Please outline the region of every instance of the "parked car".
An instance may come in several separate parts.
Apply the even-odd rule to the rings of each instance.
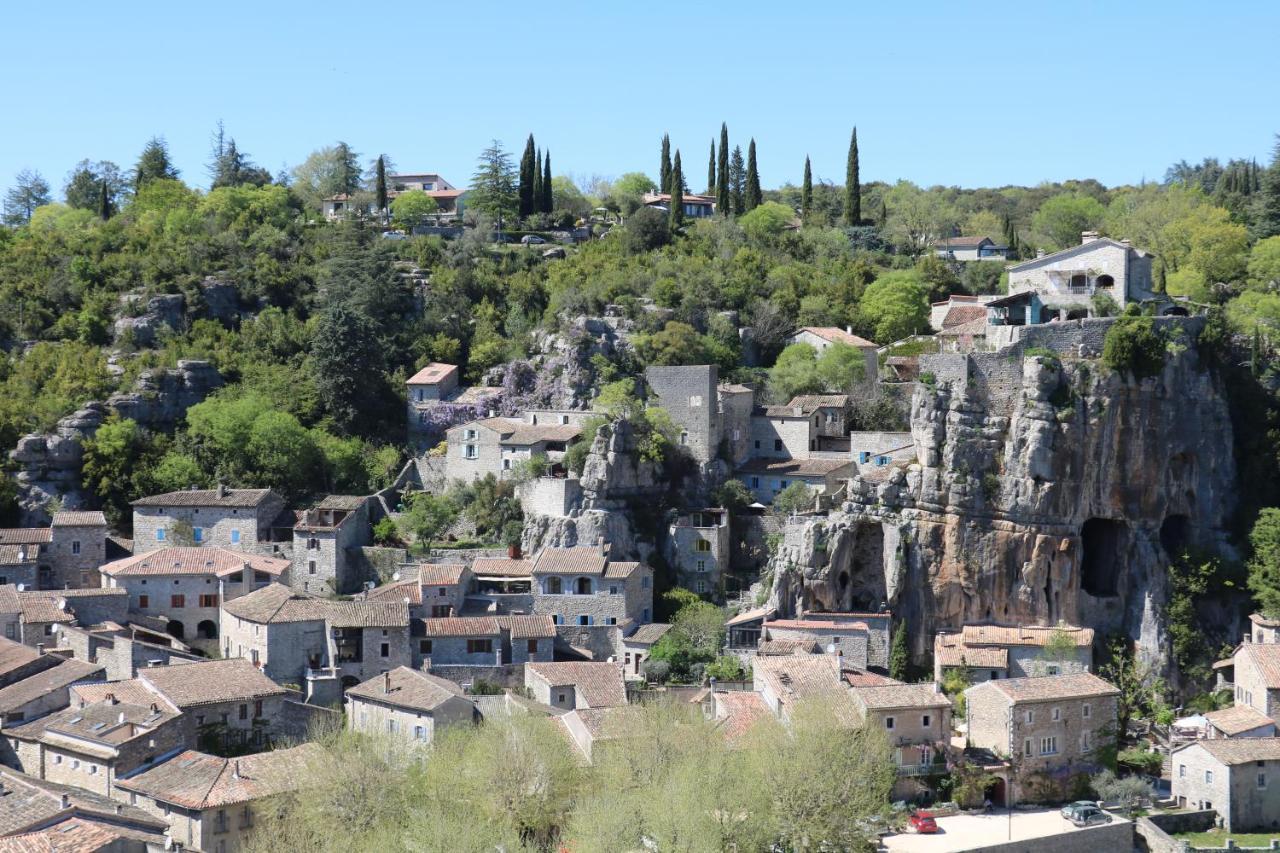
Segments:
[[[1084,827],[1103,824],[1108,824],[1112,822],[1112,816],[1095,807],[1089,808],[1083,808],[1078,810],[1070,820],[1072,824],[1078,827]]]
[[[934,834],[938,832],[939,828],[934,817],[929,812],[917,812],[910,817],[910,826],[912,830],[920,834]]]
[[[1097,803],[1093,801],[1076,801],[1063,806],[1060,813],[1063,818],[1069,820],[1073,819],[1076,813],[1083,809],[1097,809]]]
[[[547,241],[543,238],[536,235],[526,235],[521,238],[521,243],[528,245],[538,245],[545,244]]]

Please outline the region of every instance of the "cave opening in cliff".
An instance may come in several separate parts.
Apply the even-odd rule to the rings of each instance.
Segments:
[[[1190,542],[1191,537],[1190,520],[1188,516],[1180,514],[1174,514],[1165,518],[1160,529],[1160,542],[1169,557],[1173,559],[1182,556]]]
[[[1117,577],[1121,559],[1121,551],[1125,544],[1127,528],[1124,523],[1110,519],[1090,518],[1083,525],[1081,531],[1082,552],[1081,575],[1081,587],[1087,593],[1094,596],[1113,596],[1117,594]]]
[[[869,611],[877,609],[885,603],[887,596],[884,566],[884,532],[881,524],[873,522],[863,522],[856,525],[856,534],[846,575],[843,571],[837,576],[839,588],[837,592],[841,600],[841,606],[858,611]]]

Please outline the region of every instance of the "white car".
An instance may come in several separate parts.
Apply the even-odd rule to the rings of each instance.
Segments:
[[[538,245],[545,244],[547,241],[543,238],[536,235],[526,235],[521,238],[521,243],[527,245]]]

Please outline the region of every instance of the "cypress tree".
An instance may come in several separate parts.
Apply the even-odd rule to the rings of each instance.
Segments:
[[[847,226],[858,226],[861,222],[861,210],[859,160],[856,125],[852,133],[848,156],[845,192],[844,221]]]
[[[677,148],[670,178],[669,225],[673,230],[679,227],[683,222],[683,186],[684,182],[681,164],[680,153]]]
[[[534,184],[532,198],[532,204],[533,212],[541,212],[543,196],[542,155],[540,149],[535,148],[535,154],[533,165]]]
[[[801,203],[802,215],[806,221],[810,218],[813,201],[813,190],[810,158],[806,156],[803,175],[801,194]]]
[[[545,153],[544,170],[542,184],[542,193],[541,206],[544,213],[553,213],[553,191],[550,153],[549,150]]]
[[[533,213],[534,186],[536,178],[535,147],[533,135],[531,133],[527,140],[526,147],[522,156],[519,169],[518,202],[518,216],[523,219]]]
[[[730,197],[733,214],[738,215],[744,211],[745,163],[740,146],[735,146],[730,159],[729,173],[730,177]]]
[[[99,208],[98,213],[101,219],[106,220],[110,218],[111,214],[111,200],[108,182],[105,178],[101,181],[100,188]]]
[[[708,169],[708,174],[706,194],[711,195],[715,194],[716,180],[716,146],[714,137],[711,142]]]
[[[717,210],[723,215],[730,215],[732,207],[729,166],[729,155],[727,124],[722,122],[718,155],[718,168],[716,186],[716,200]]]
[[[908,677],[908,670],[910,663],[909,649],[907,640],[906,623],[902,621],[893,632],[890,651],[889,662],[890,677],[903,681]]]
[[[746,169],[746,184],[744,192],[744,211],[751,211],[760,205],[762,201],[762,193],[760,185],[757,166],[756,143],[752,137],[749,144]]]
[[[669,135],[664,133],[661,145],[661,153],[659,191],[663,193],[669,192],[672,167],[670,152],[670,146]]]
[[[385,218],[388,208],[388,193],[387,188],[384,156],[380,155],[376,162],[376,173],[375,184],[376,202],[380,215]]]

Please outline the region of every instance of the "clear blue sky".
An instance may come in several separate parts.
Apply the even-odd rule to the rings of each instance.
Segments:
[[[437,171],[457,185],[466,185],[478,152],[494,137],[518,154],[529,131],[551,152],[556,174],[615,176],[633,170],[656,173],[660,136],[669,131],[695,189],[702,184],[710,141],[725,119],[733,145],[756,137],[764,186],[799,181],[806,152],[817,176],[842,183],[849,127],[859,126],[863,181],[909,179],[925,185],[989,186],[1094,177],[1110,185],[1157,178],[1177,159],[1268,157],[1280,118],[1280,63],[1276,55],[1280,2],[1097,2],[854,2],[558,2],[296,3],[48,2],[12,3],[4,12],[6,83],[0,90],[0,186],[24,166],[40,170],[59,192],[66,174],[79,158],[107,159],[129,168],[148,136],[164,135],[186,180],[204,186],[209,134],[220,117],[243,150],[272,171],[299,163],[314,148],[343,138],[364,156],[387,152],[402,170]]]

